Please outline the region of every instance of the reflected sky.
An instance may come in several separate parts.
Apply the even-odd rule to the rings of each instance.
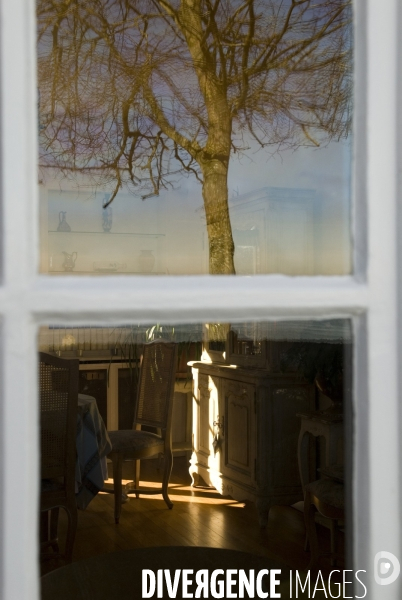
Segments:
[[[143,274],[235,274],[338,275],[351,273],[350,191],[351,171],[351,13],[349,0],[305,0],[297,3],[270,1],[240,3],[218,0],[213,11],[198,9],[186,0],[154,3],[143,0],[129,7],[117,0],[99,6],[94,0],[75,5],[38,1],[38,85],[41,273],[85,274],[120,273]]]

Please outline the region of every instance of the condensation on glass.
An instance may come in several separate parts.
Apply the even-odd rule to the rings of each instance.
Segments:
[[[285,1],[271,0],[240,2],[218,0],[212,9],[208,2],[138,0],[132,4],[116,0],[105,2],[37,2],[38,26],[38,114],[40,205],[40,272],[52,274],[234,274],[243,275],[281,273],[290,275],[347,274],[352,271],[350,219],[352,64],[352,13],[350,0]]]

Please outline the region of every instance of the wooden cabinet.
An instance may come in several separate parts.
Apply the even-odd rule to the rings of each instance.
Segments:
[[[192,364],[194,385],[193,402],[193,451],[190,463],[190,473],[195,485],[201,483],[200,477],[207,484],[213,486],[222,494],[231,496],[239,501],[250,500],[257,504],[261,526],[266,524],[270,506],[277,504],[291,504],[303,498],[298,469],[297,448],[300,420],[297,415],[301,410],[314,410],[315,396],[314,387],[296,374],[270,373],[264,370],[198,362]]]

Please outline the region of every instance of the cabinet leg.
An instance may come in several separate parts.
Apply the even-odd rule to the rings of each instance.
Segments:
[[[194,487],[203,487],[205,488],[210,487],[204,480],[197,472],[190,472],[191,480],[192,478],[191,486]]]
[[[271,505],[270,500],[261,498],[257,498],[256,505],[258,513],[259,525],[261,529],[265,529],[268,523],[269,512]]]

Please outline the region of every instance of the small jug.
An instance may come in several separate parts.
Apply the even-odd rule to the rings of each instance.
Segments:
[[[65,255],[64,263],[63,261],[63,267],[65,271],[71,271],[74,269],[77,256],[77,252],[72,252],[74,253],[70,254],[64,251],[61,252]]]
[[[59,224],[57,230],[59,232],[70,232],[71,228],[68,224],[66,220],[66,212],[60,210],[59,215]]]

